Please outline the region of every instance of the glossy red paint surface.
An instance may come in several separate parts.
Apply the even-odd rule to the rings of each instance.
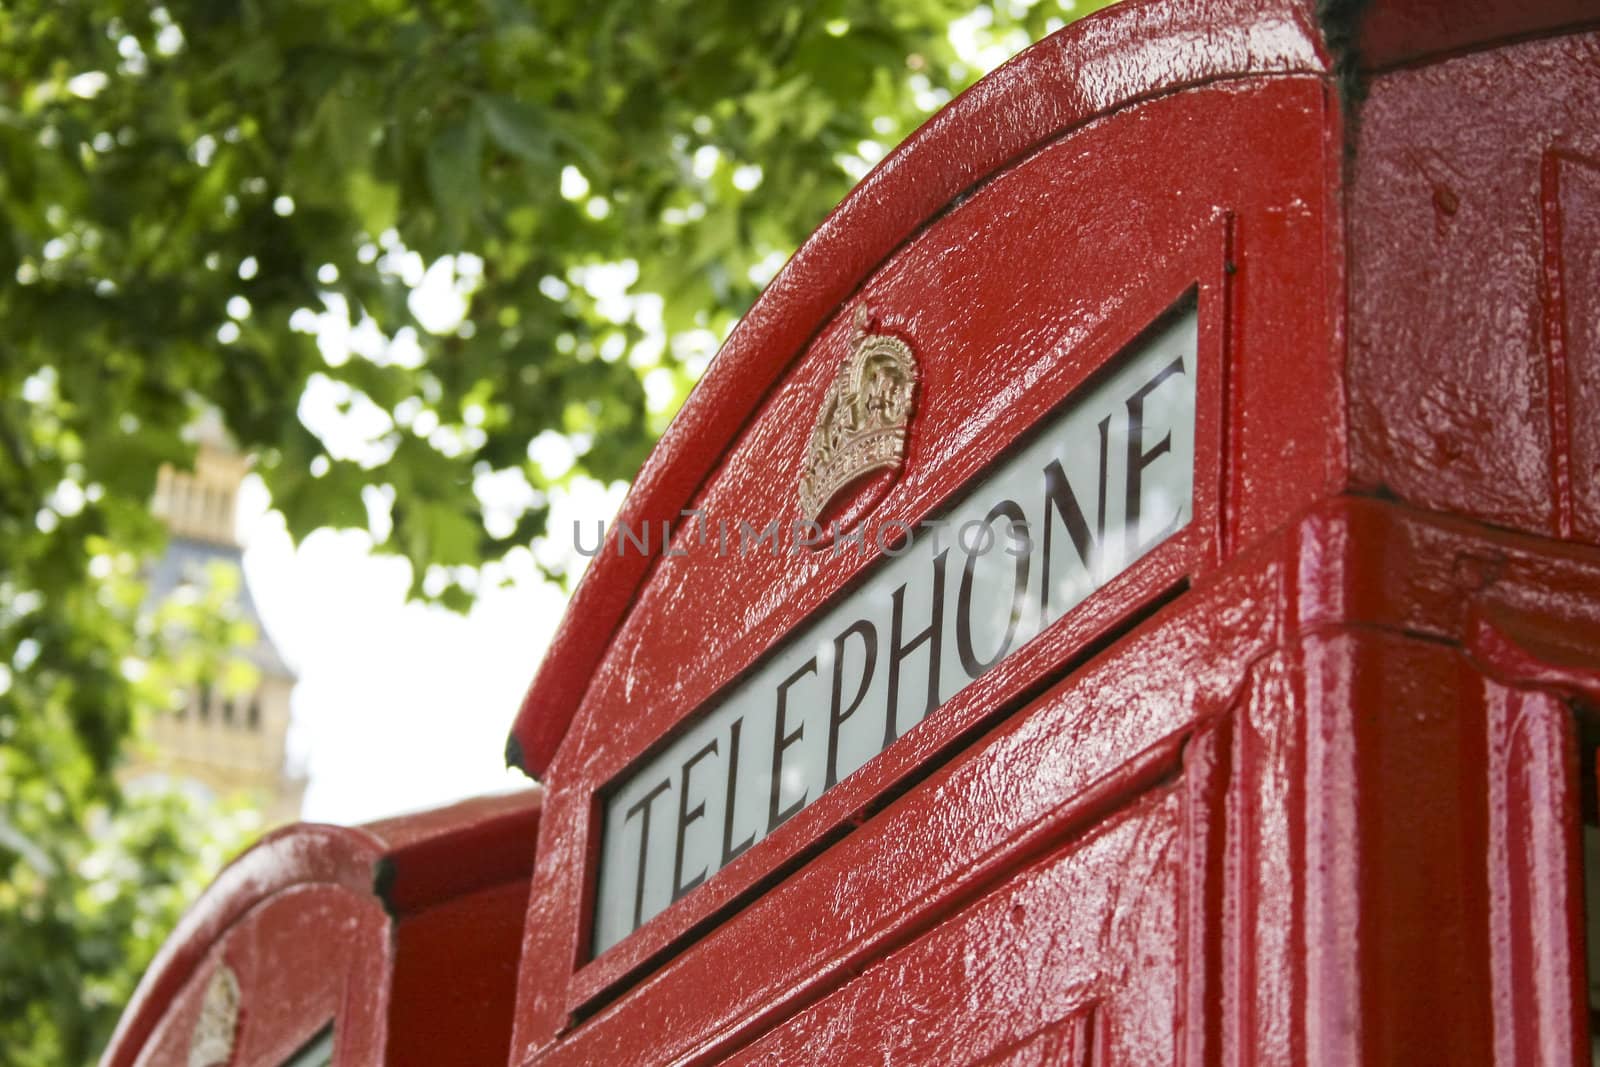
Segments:
[[[1600,213],[1600,39],[1588,34],[1515,45],[1375,78],[1362,111],[1351,189],[1351,452],[1357,485],[1383,489],[1422,505],[1561,538],[1600,540],[1600,442],[1594,429],[1600,358],[1593,318],[1596,229]]]
[[[335,1064],[381,1063],[392,951],[387,918],[377,898],[328,885],[306,884],[277,893],[242,917],[209,952],[176,999],[166,1006],[147,1041],[131,1060],[140,1067],[187,1067],[193,1035],[207,987],[217,968],[226,964],[238,979],[241,1004],[230,1063],[280,1065],[330,1024],[335,1028],[338,1046]]]
[[[1356,32],[1359,61],[1368,69],[1383,69],[1457,52],[1503,45],[1513,40],[1600,24],[1600,15],[1589,0],[1375,0],[1361,13]]]
[[[493,1065],[505,1063],[509,1049],[509,1025],[514,1005],[520,937],[527,907],[528,884],[526,870],[522,877],[458,896],[399,919],[386,1056],[383,1062],[391,1067],[436,1067],[440,1064]]]
[[[1104,591],[1098,606],[1005,662],[838,792],[824,797],[726,870],[714,887],[653,920],[649,928],[586,968],[571,999],[586,1002],[715,909],[734,899],[786,855],[850,819],[892,783],[973,728],[1024,688],[1150,597],[1211,566],[1224,537],[1246,537],[1332,480],[1312,436],[1332,413],[1296,405],[1282,363],[1252,367],[1249,395],[1295,419],[1296,431],[1279,449],[1299,453],[1295,480],[1240,488],[1250,503],[1235,510],[1235,530],[1218,530],[1221,467],[1219,429],[1224,307],[1227,301],[1228,185],[1243,185],[1245,194],[1307,203],[1306,212],[1282,219],[1243,209],[1237,224],[1257,241],[1295,247],[1321,239],[1310,198],[1317,187],[1318,126],[1303,119],[1323,102],[1315,84],[1285,82],[1268,91],[1222,89],[1144,105],[1043,153],[978,192],[878,271],[862,296],[884,327],[911,338],[923,356],[922,402],[903,475],[873,518],[915,522],[1004,451],[1019,434],[1083,383],[1089,372],[1197,283],[1201,299],[1200,448],[1197,517],[1190,527]],[[616,777],[639,752],[728,684],[779,634],[796,626],[868,566],[872,553],[740,554],[690,542],[642,593],[588,694],[551,779],[598,788]],[[806,438],[792,431],[820,395],[844,345],[842,322],[815,342],[787,388],[774,393],[695,504],[709,516],[736,516],[759,527],[793,518],[793,478],[773,478],[772,470],[797,470]],[[1161,169],[1115,166],[1098,195],[1075,179],[1131,126],[1157,122],[1266,150],[1282,144],[1313,167],[1270,170],[1243,181],[1228,167],[1189,201],[1167,196],[1168,182],[1202,164],[1178,153]],[[1251,326],[1271,320],[1304,349],[1318,346],[1292,294],[1318,282],[1316,261],[1287,263],[1275,273],[1264,256],[1251,282]],[[581,903],[580,864],[558,863],[551,868],[569,878],[563,898]],[[1055,223],[1068,201],[1086,209],[1076,233]],[[1076,275],[1101,277],[1104,288],[1085,290],[1058,281]],[[1240,428],[1238,448],[1252,454],[1258,442],[1254,426]],[[1129,201],[1144,213],[1148,226],[1122,226]],[[981,284],[956,285],[954,273],[970,269]],[[1310,131],[1302,140],[1284,135],[1297,119]],[[1133,269],[1154,259],[1165,263],[1161,271]]]
[[[1183,790],[1167,786],[1106,819],[1092,834],[1023,871],[911,944],[875,962],[858,977],[729,1060],[733,1063],[1016,1063],[1151,1062],[1150,1051],[1173,1045],[1177,1012],[1180,913],[1168,905],[1182,891],[1185,816]],[[960,1010],[949,1010],[953,990],[959,990]],[[1074,932],[1069,939],[1050,936],[1056,930]]]
[[[935,515],[1186,293],[1199,307],[1194,521],[726,867],[595,959],[588,950],[602,792],[873,567],[877,551],[724,554],[680,528],[671,557],[629,549],[613,534],[583,583],[517,718],[512,751],[549,785],[548,801],[492,799],[355,830],[302,826],[270,838],[224,873],[153,965],[106,1056],[106,1064],[182,1064],[206,981],[226,961],[245,990],[237,1064],[276,1064],[333,1019],[341,1064],[975,1063],[992,1064],[1585,1063],[1588,1049],[1578,766],[1600,693],[1600,17],[1584,0],[1380,0],[1352,6],[1297,0],[1132,0],[1032,48],[940,113],[873,172],[801,249],[738,328],[638,478],[621,521],[658,530],[687,507],[757,528],[794,519],[800,459],[857,309],[912,346],[923,373],[903,472],[857,493],[877,523]]]
[[[506,1059],[519,944],[542,793],[535,791],[487,798],[353,829],[302,823],[273,833],[232,863],[185,916],[145,975],[102,1060],[102,1067],[188,1065],[192,1036],[206,989],[218,967],[227,965],[239,979],[240,1008],[233,1067],[276,1067],[330,1023],[334,1028],[336,1065],[439,1063],[500,1064]]]
[[[704,888],[556,987],[535,988],[526,975],[518,1025],[557,1030],[570,1013],[588,1011],[716,916],[748,899],[775,867],[860,817],[886,790],[988,722],[1141,606],[1214,567],[1226,544],[1252,539],[1329,491],[1341,480],[1338,440],[1337,374],[1325,308],[1303,294],[1336,292],[1314,250],[1327,243],[1326,85],[1314,77],[1277,76],[1208,87],[1131,105],[1034,155],[973,193],[877,270],[861,294],[879,327],[909,339],[925,374],[906,469],[876,515],[913,520],[930,512],[1191,287],[1200,289],[1201,363],[1197,518],[1188,530],[1097,596],[1096,603],[1012,658],[888,752],[747,853]],[[824,603],[867,565],[860,554],[793,558],[727,555],[684,542],[687,555],[659,568],[617,634],[548,777],[562,788],[546,815],[550,846],[541,857],[536,907],[549,918],[524,946],[529,960],[582,960],[592,836],[590,797],[665,731],[736,677],[765,647]],[[793,513],[792,480],[772,473],[797,469],[804,440],[792,427],[807,423],[841,349],[848,314],[840,314],[813,342],[783,387],[771,393],[693,503],[711,516],[728,515],[760,526]],[[1235,360],[1228,350],[1230,309],[1235,331],[1268,333],[1310,358],[1296,365],[1263,348],[1256,360]],[[1224,467],[1223,391],[1246,410],[1276,415],[1234,421],[1229,456],[1247,460]],[[1174,148],[1158,157],[1120,151],[1143,136]],[[1268,481],[1252,474],[1270,461],[1295,477]]]
[[[1551,554],[1546,543],[1377,502],[1334,500],[1246,554],[978,739],[922,783],[541,1053],[536,1063],[659,1063],[805,1048],[821,1062],[859,1063],[840,1028],[873,1026],[906,1039],[925,1028],[904,1017],[904,974],[960,959],[970,970],[940,982],[946,1012],[986,1003],[1020,1027],[991,1049],[987,1029],[966,1030],[970,1061],[908,1045],[905,1062],[967,1062],[1087,1027],[1125,1042],[1107,1063],[1222,1062],[1349,1062],[1493,1062],[1487,1049],[1510,1041],[1570,1049],[1581,1037],[1575,856],[1566,844],[1575,814],[1573,767],[1564,764],[1573,724],[1560,692],[1594,692],[1600,652],[1540,644],[1528,618],[1565,619],[1564,632],[1600,624],[1600,560],[1587,548]],[[1025,899],[1032,875],[1161,808],[1141,844],[1182,857],[1176,887],[1168,866],[1096,864],[1102,892],[1124,893],[1154,929],[1170,929],[1166,968],[1134,981],[1084,892],[1063,893],[1058,906],[1008,912],[995,901]],[[1083,973],[1021,968],[1038,980],[998,981],[1035,951]],[[972,937],[925,957],[922,940],[954,925]],[[1517,970],[1539,973],[1539,1010],[1516,1010],[1531,997]],[[1012,949],[996,958],[987,929],[1003,919]],[[1461,1058],[1430,1061],[1443,1025]],[[1162,845],[1179,815],[1179,841]],[[1510,917],[1536,915],[1547,930]]]
[[[1359,22],[1321,22],[1310,4],[1121,4],[1030,50],[942,112],[870,176],[809,241],[732,337],[637,482],[621,517],[636,528],[691,508],[756,527],[793,518],[799,461],[856,308],[911,345],[924,372],[903,473],[874,504],[874,520],[915,520],[936,512],[1190,287],[1201,317],[1194,522],[749,851],[595,959],[587,952],[602,791],[870,568],[874,554],[722,555],[683,529],[664,560],[608,544],[581,586],[513,731],[526,765],[551,787],[525,931],[512,1063],[1573,1063],[1587,1050],[1575,710],[1600,698],[1600,413],[1589,223],[1600,217],[1600,65],[1594,12],[1575,4],[1395,2],[1366,4]]]

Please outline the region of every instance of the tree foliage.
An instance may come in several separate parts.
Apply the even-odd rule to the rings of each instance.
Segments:
[[[706,358],[773,271],[878,156],[978,73],[961,62],[946,31],[960,17],[988,38],[1037,37],[1066,16],[1052,0],[979,7],[971,0],[830,0],[777,4],[722,0],[169,0],[26,0],[0,8],[0,571],[0,877],[0,1041],[22,1063],[83,1061],[154,943],[133,918],[186,870],[171,832],[127,836],[135,876],[110,888],[85,828],[98,811],[135,826],[150,813],[121,805],[111,777],[136,719],[167,700],[128,666],[160,661],[160,648],[140,646],[136,601],[117,592],[161,539],[146,509],[159,465],[193,460],[180,430],[210,406],[249,452],[296,536],[325,525],[373,528],[378,547],[409,559],[417,592],[459,607],[469,601],[478,567],[542,535],[551,487],[579,473],[609,482],[630,477]],[[366,420],[361,441],[331,439],[304,412],[309,389]],[[415,288],[427,270],[442,272],[456,306],[443,316],[419,303]],[[570,471],[540,465],[529,441],[560,434],[577,454]],[[483,487],[497,477],[523,486],[512,514],[492,514]],[[355,326],[353,353],[318,346],[330,318]],[[590,283],[602,269],[629,282],[630,301],[608,298]],[[23,957],[73,961],[29,972]]]

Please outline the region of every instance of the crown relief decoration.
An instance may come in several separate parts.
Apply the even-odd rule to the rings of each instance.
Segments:
[[[187,1062],[188,1067],[216,1067],[227,1063],[232,1055],[239,1014],[241,991],[236,975],[227,964],[217,966],[204,993],[200,1012],[192,1034]]]
[[[880,469],[899,470],[903,462],[919,369],[908,344],[893,336],[867,333],[868,313],[865,303],[856,305],[850,352],[826,391],[801,472],[799,491],[802,514],[815,523],[839,492],[863,474]]]

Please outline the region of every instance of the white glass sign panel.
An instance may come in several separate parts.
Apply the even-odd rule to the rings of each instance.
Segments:
[[[604,804],[593,950],[598,955],[687,893],[884,749],[1008,655],[1181,528],[1192,516],[1196,382],[1197,318],[1192,304],[1143,338],[1027,437],[1028,442],[965,487],[939,524],[925,526],[847,595],[795,632],[716,705],[610,790]]]

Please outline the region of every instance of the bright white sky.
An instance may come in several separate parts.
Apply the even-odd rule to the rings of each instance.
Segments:
[[[311,821],[357,823],[526,784],[524,776],[503,766],[504,741],[517,707],[565,607],[566,595],[540,578],[532,552],[577,571],[585,561],[572,550],[573,522],[583,521],[586,546],[594,543],[594,522],[612,519],[625,489],[586,481],[551,497],[550,542],[514,552],[503,572],[512,583],[482,593],[468,616],[406,601],[410,566],[394,557],[373,556],[367,533],[320,531],[294,547],[259,480],[251,476],[241,494],[239,517],[246,579],[271,639],[300,677],[292,702],[290,760],[310,774],[301,817]],[[470,256],[429,266],[391,243],[384,247],[385,265],[416,288],[412,308],[425,328],[447,333],[460,321],[476,264]],[[338,458],[361,459],[392,426],[388,416],[369,403],[340,413],[341,386],[316,375],[301,402],[301,416]],[[369,324],[351,329],[342,306],[319,316],[304,311],[300,327],[314,333],[330,366],[354,357],[405,362],[421,359],[414,338],[383,339]],[[635,272],[617,267],[592,269],[571,280],[595,293],[603,315],[636,321],[647,332],[643,350],[662,345],[659,298],[632,299],[622,295]],[[1028,42],[1018,33],[999,40],[985,33],[990,13],[982,9],[952,24],[949,36],[961,60],[976,72],[992,69]],[[571,447],[553,433],[534,441],[530,454],[554,477],[571,464]],[[530,490],[519,480],[477,487],[481,499],[513,506]],[[863,141],[859,156],[840,160],[859,179],[882,154],[886,146]],[[703,368],[717,341],[706,334],[678,353],[693,368]],[[645,375],[652,407],[670,397],[670,388]],[[943,93],[922,89],[917,103],[930,111],[946,101]],[[772,262],[752,279],[764,284],[782,263]],[[1026,7],[1036,0],[1007,0]]]
[[[301,817],[312,821],[359,822],[516,786],[527,781],[502,765],[506,731],[564,607],[564,593],[538,578],[529,555],[515,571],[513,586],[484,593],[467,617],[406,600],[410,568],[401,560],[372,556],[366,533],[318,531],[295,549],[276,513],[255,523],[245,555],[245,573],[267,630],[299,677],[292,704],[291,757],[311,776]],[[246,502],[259,513],[266,496],[257,481]]]

